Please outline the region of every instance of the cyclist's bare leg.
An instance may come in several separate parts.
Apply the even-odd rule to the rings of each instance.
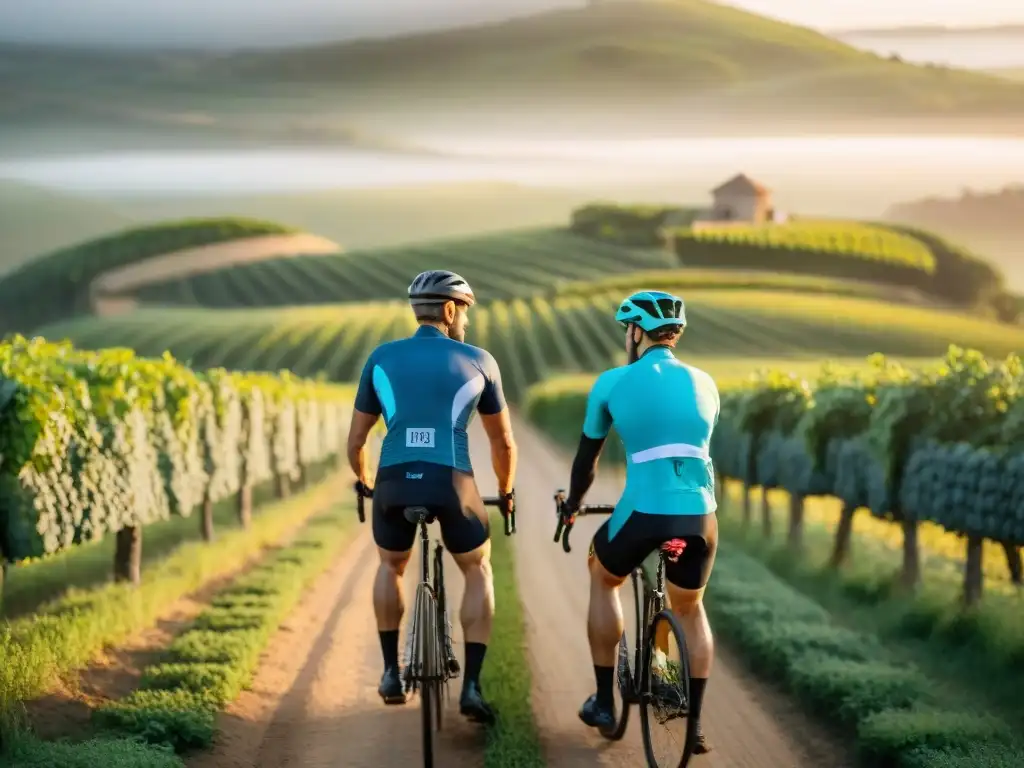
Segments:
[[[618,590],[626,579],[612,574],[603,566],[595,555],[591,555],[589,559],[591,582],[588,618],[588,636],[594,665],[601,667],[614,667],[617,660],[617,647],[623,631],[624,624]]]
[[[493,577],[490,559],[491,545],[489,540],[477,548],[463,554],[453,554],[453,558],[463,574],[465,582],[460,617],[465,643],[489,643],[494,612],[494,600]]]
[[[490,559],[491,549],[488,539],[479,547],[466,553],[453,554],[453,558],[464,575],[464,589],[460,617],[466,650],[466,661],[460,705],[460,712],[473,721],[487,723],[494,722],[494,712],[484,700],[479,680],[487,647],[491,633],[494,610],[493,576]]]
[[[623,630],[623,620],[618,591],[625,578],[617,576],[607,570],[595,555],[591,554],[589,561],[591,582],[587,629],[594,669],[597,692],[584,703],[579,713],[580,718],[586,725],[597,728],[603,732],[615,726],[614,700],[615,670],[617,659],[617,646]]]
[[[666,590],[671,596],[672,611],[679,619],[683,629],[689,653],[691,675],[696,678],[709,678],[713,662],[714,649],[712,633],[703,603],[704,588],[697,590],[685,590],[669,583]]]
[[[693,590],[684,589],[666,582],[666,590],[670,598],[673,613],[678,617],[683,629],[687,647],[690,666],[690,679],[691,699],[689,703],[689,716],[699,724],[700,720],[705,688],[712,669],[714,653],[714,644],[711,630],[703,603],[704,588]],[[698,728],[699,737],[694,754],[701,754],[711,751],[710,745]]]
[[[411,550],[403,552],[390,551],[378,547],[380,562],[374,582],[373,594],[374,610],[379,632],[399,631],[404,611],[404,599],[401,588],[401,581],[411,556]]]
[[[403,552],[386,550],[379,547],[380,563],[374,580],[373,597],[374,609],[385,668],[378,692],[386,704],[403,704],[406,697],[399,673],[399,660],[398,656],[399,634],[404,608],[401,580],[411,555],[411,550]]]

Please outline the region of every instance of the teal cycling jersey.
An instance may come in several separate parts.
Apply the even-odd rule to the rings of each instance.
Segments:
[[[634,363],[606,371],[597,378],[588,397],[583,433],[589,439],[604,439],[614,425],[623,445],[627,463],[625,488],[609,523],[609,534],[614,537],[633,512],[662,515],[702,515],[716,512],[714,473],[709,452],[711,435],[719,417],[720,399],[714,380],[706,372],[677,360],[668,347],[656,346],[649,349]]]

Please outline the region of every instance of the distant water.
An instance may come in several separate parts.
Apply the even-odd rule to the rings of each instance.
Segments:
[[[801,137],[616,140],[517,140],[513,138],[450,139],[436,137],[427,143],[446,154],[416,156],[319,148],[219,151],[113,152],[79,155],[0,159],[0,177],[72,192],[143,195],[266,194],[468,181],[495,181],[533,185],[583,188],[618,184],[690,187],[715,183],[741,170],[766,181],[808,188],[854,186],[888,197],[910,190],[958,191],[961,186],[991,187],[1024,180],[1024,139],[976,137],[908,137],[821,136]]]
[[[970,69],[997,69],[1024,67],[1024,35],[984,35],[972,36],[960,35],[910,36],[906,37],[861,35],[844,35],[840,38],[848,44],[886,56],[896,53],[907,61],[917,63],[931,63]]]

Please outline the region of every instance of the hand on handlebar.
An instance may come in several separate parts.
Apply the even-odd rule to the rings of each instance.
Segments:
[[[558,490],[554,497],[558,519],[554,540],[557,543],[560,539],[564,550],[567,553],[571,552],[571,547],[569,543],[569,536],[575,521],[576,512],[578,511],[578,505],[574,504],[570,504],[563,490]]]
[[[373,490],[360,480],[357,480],[353,485],[357,498],[357,511],[360,522],[365,522],[365,518],[364,499],[373,497]]]
[[[516,532],[516,513],[515,490],[514,488],[506,494],[502,493],[498,493],[499,507],[499,511],[503,518],[505,523],[505,532],[507,536]]]

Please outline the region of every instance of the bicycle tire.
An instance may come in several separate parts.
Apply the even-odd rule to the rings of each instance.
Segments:
[[[633,705],[636,701],[636,693],[639,687],[639,671],[643,645],[644,609],[644,594],[642,581],[639,572],[635,571],[631,574],[631,586],[634,598],[633,607],[628,616],[624,616],[624,630],[620,641],[616,669],[616,684],[620,695],[621,705],[615,730],[600,734],[609,741],[617,741],[622,739],[626,733]],[[632,619],[632,639],[630,639],[630,619]]]
[[[437,700],[438,675],[437,654],[436,600],[431,589],[425,584],[421,583],[417,588],[415,609],[418,617],[418,668],[415,673],[419,683],[423,756],[425,768],[433,768],[433,752],[434,710]]]
[[[689,681],[690,673],[688,652],[683,631],[677,618],[669,610],[662,610],[654,616],[650,623],[645,641],[644,655],[641,669],[642,677],[640,687],[640,712],[643,742],[648,765],[652,768],[686,768],[693,754],[695,738],[695,722],[686,714],[686,726],[682,752],[677,762],[674,758],[660,764],[654,752],[653,736],[655,727],[660,727],[654,701],[651,692],[651,666],[659,624],[668,622],[670,635],[680,652],[680,686],[687,709],[690,699]]]
[[[439,663],[437,668],[441,677],[435,689],[435,725],[438,732],[442,730],[443,725],[444,693],[447,689],[449,655],[448,651],[450,640],[447,613],[446,592],[444,587],[443,570],[443,551],[439,545],[435,551],[433,581],[434,594],[436,598],[436,625],[438,633],[438,648],[440,655]]]

